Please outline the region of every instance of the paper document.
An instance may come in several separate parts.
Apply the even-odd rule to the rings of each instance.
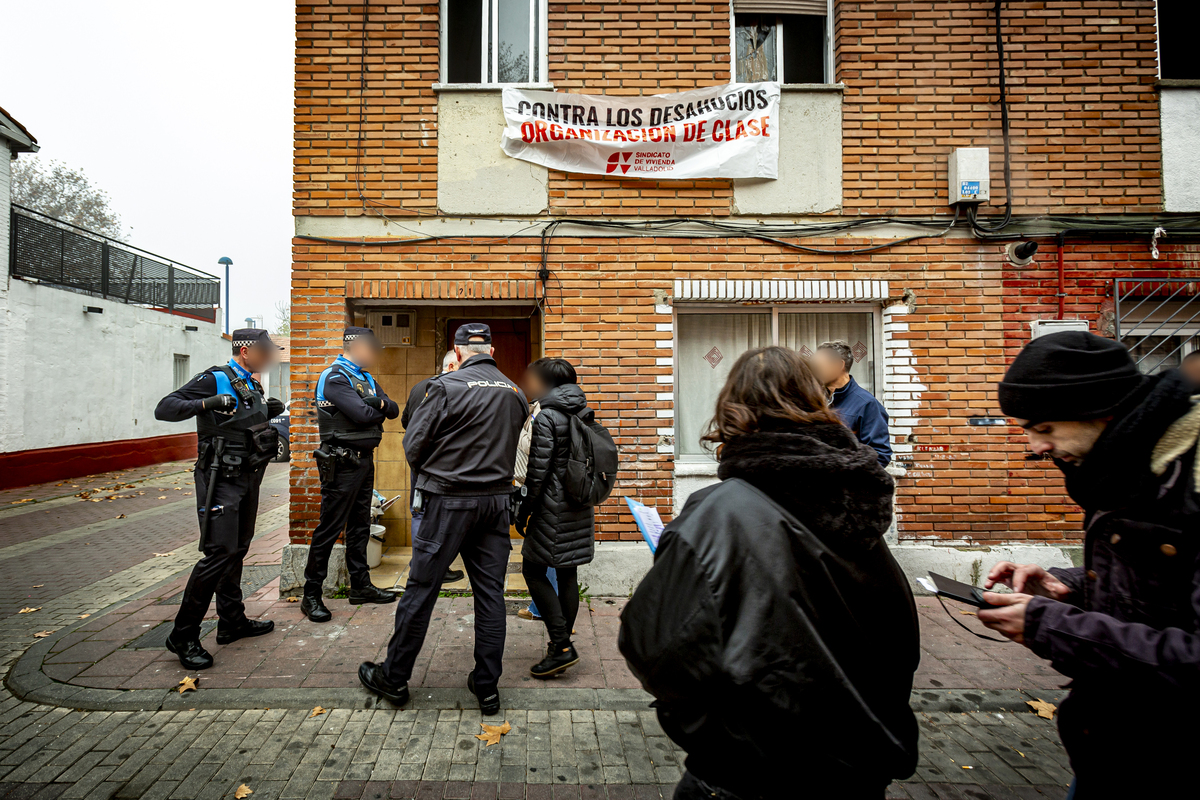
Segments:
[[[647,506],[626,495],[625,499],[644,539],[653,553],[656,552],[659,541],[664,525],[656,508]]]
[[[398,500],[405,495],[398,495],[388,500],[385,500],[381,505],[381,509],[385,512]]]

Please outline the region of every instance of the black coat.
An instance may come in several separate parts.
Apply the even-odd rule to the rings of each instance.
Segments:
[[[635,675],[656,699],[660,722],[670,737],[688,751],[687,770],[742,797],[782,797],[777,787],[796,787],[796,796],[829,797],[881,796],[890,780],[913,774],[917,758],[917,724],[909,705],[913,676],[920,658],[918,620],[908,582],[882,539],[891,522],[893,483],[871,450],[842,425],[820,424],[785,432],[761,433],[732,440],[721,450],[720,483],[695,493],[663,533],[653,567],[623,611],[618,645]]]
[[[1079,466],[1060,462],[1070,496],[1085,509],[1085,547],[1083,568],[1050,570],[1073,590],[1064,603],[1036,596],[1027,606],[1024,635],[1027,646],[1073,680],[1072,692],[1059,713],[1059,729],[1078,778],[1078,797],[1130,796],[1194,796],[1197,791],[1191,760],[1200,749],[1200,512],[1196,473],[1200,407],[1191,400],[1194,391],[1177,371],[1147,381]]]
[[[591,422],[595,414],[587,406],[583,390],[577,384],[565,384],[554,389],[539,401],[541,410],[533,422],[530,452],[525,484],[527,493],[518,510],[517,529],[526,537],[522,546],[522,559],[552,567],[571,567],[590,563],[594,556],[594,511],[592,507],[579,505],[567,498],[563,482],[569,451],[569,416],[578,415],[586,422]]]

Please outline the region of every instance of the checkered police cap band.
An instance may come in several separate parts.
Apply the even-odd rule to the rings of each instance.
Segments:
[[[234,340],[232,345],[236,348],[248,347],[252,347],[259,341],[255,339],[248,340],[246,339],[242,339],[240,340]]]

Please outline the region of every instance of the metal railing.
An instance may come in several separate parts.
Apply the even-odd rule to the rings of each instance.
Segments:
[[[215,322],[220,298],[220,282],[218,278],[190,269],[163,257],[14,204],[11,215],[10,273],[14,276],[130,304],[150,306]]]
[[[1182,356],[1200,347],[1200,283],[1194,280],[1153,278],[1116,278],[1113,285],[1114,308],[1114,330],[1117,340],[1125,344],[1142,372],[1151,373],[1178,365]]]

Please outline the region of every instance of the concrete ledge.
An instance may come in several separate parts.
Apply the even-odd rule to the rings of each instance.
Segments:
[[[645,542],[634,542],[596,542],[595,559],[590,564],[579,566],[578,580],[592,596],[629,597],[653,564],[653,556]]]
[[[915,583],[915,578],[925,576],[932,571],[969,583],[975,583],[973,572],[977,570],[979,586],[993,564],[1005,560],[1017,563],[1034,563],[1046,568],[1055,567],[1068,568],[1082,564],[1082,546],[1070,545],[1046,545],[1008,544],[985,546],[916,544],[903,542],[890,545],[891,551],[906,574],[915,593],[929,594]]]
[[[304,582],[304,573],[308,559],[309,545],[288,544],[283,547],[281,559],[281,568],[279,597],[302,596]],[[345,559],[345,546],[337,543],[334,547],[330,557],[328,574],[322,588],[325,597],[331,597],[341,587],[348,586],[350,581]]]

